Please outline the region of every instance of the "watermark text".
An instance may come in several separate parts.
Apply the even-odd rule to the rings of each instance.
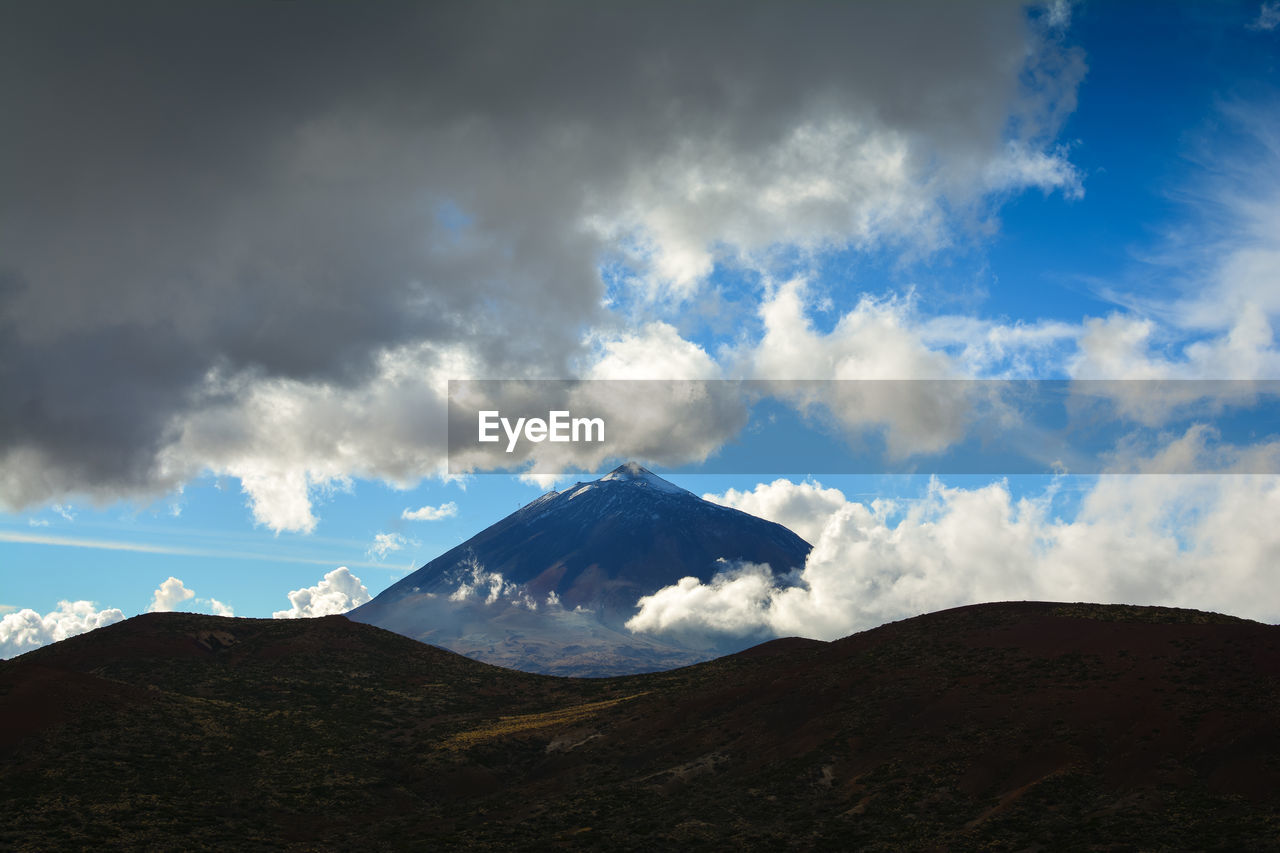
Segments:
[[[499,427],[507,439],[506,453],[513,453],[521,434],[528,442],[539,443],[543,441],[560,442],[604,442],[605,423],[602,418],[573,417],[568,410],[549,411],[547,419],[517,417],[514,424],[497,410],[483,410],[478,412],[478,442],[500,442]]]

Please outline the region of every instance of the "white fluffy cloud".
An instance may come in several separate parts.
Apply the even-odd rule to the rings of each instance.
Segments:
[[[588,338],[596,347],[596,359],[587,370],[585,378],[601,380],[715,379],[721,376],[720,366],[701,347],[682,338],[676,328],[665,322],[652,322],[635,331],[629,331],[613,336],[595,334]]]
[[[413,510],[406,508],[402,513],[401,518],[405,520],[422,521],[434,521],[457,516],[458,508],[456,502],[447,502],[437,507],[428,505]]]
[[[0,622],[0,658],[8,657],[91,630],[121,621],[125,618],[123,611],[117,608],[97,609],[96,603],[84,600],[72,601],[59,601],[59,609],[42,616],[30,608],[7,612],[15,608],[0,608],[3,618]],[[146,612],[169,612],[188,601],[207,607],[215,616],[235,616],[232,607],[214,598],[199,598],[177,577],[168,577],[155,591]]]
[[[655,294],[688,297],[713,268],[717,243],[748,253],[781,243],[815,247],[825,244],[867,246],[883,240],[908,241],[930,251],[946,242],[946,223],[940,190],[927,176],[925,145],[894,129],[865,121],[834,120],[797,126],[746,158],[715,144],[675,151],[655,169],[634,175],[625,195],[632,207],[614,214],[614,222],[630,223],[639,233],[643,257],[651,264],[647,281]]]
[[[234,611],[232,607],[214,598],[210,598],[202,601],[206,601],[214,615],[229,617],[234,616]]]
[[[181,579],[171,576],[153,592],[153,600],[147,608],[148,612],[171,612],[178,609],[181,604],[188,601],[208,608],[214,615],[231,617],[235,615],[232,607],[214,598],[198,598],[193,590],[187,588]]]
[[[371,596],[359,578],[353,575],[347,567],[339,567],[327,573],[316,585],[288,592],[291,609],[273,612],[273,618],[309,618],[343,613],[370,600]]]
[[[1255,304],[1249,303],[1240,307],[1238,314],[1220,334],[1189,344],[1169,354],[1165,351],[1178,330],[1161,327],[1151,319],[1127,314],[1114,313],[1104,318],[1088,318],[1077,341],[1078,351],[1068,364],[1069,374],[1078,379],[1258,379],[1280,377],[1280,351],[1275,346],[1271,318]]]
[[[730,489],[722,495],[704,494],[704,499],[740,510],[749,514],[774,521],[792,530],[810,543],[818,542],[828,518],[847,503],[845,495],[837,489],[823,487],[818,483],[810,481],[796,483],[786,479],[778,479],[768,484],[760,483],[751,491]]]
[[[171,576],[153,592],[153,599],[148,608],[148,612],[169,612],[175,610],[176,606],[195,597],[194,591],[188,589],[180,579]]]
[[[765,332],[757,345],[738,353],[749,375],[774,382],[774,393],[808,416],[828,420],[854,435],[866,430],[882,430],[888,453],[895,458],[943,449],[963,435],[970,405],[962,383],[941,383],[933,386],[927,398],[906,382],[789,383],[785,380],[902,380],[959,378],[962,374],[949,355],[926,344],[910,298],[875,299],[864,296],[853,309],[842,315],[832,330],[824,333],[813,328],[805,281],[794,280],[779,287],[760,307]]]
[[[1280,620],[1280,588],[1275,573],[1280,561],[1280,531],[1273,522],[1280,509],[1280,477],[1269,475],[1148,475],[1098,477],[1083,495],[1074,518],[1067,522],[1052,514],[1057,483],[1036,496],[1015,499],[1005,481],[974,488],[952,488],[934,480],[923,500],[902,503],[844,501],[837,507],[826,489],[816,508],[826,515],[809,523],[822,531],[797,583],[782,582],[760,566],[732,567],[705,584],[690,578],[643,599],[628,626],[637,631],[680,634],[799,635],[831,639],[893,620],[962,604],[988,601],[1034,599],[1160,604],[1213,610],[1272,622]],[[756,511],[780,521],[790,520],[795,507],[814,503],[815,485],[780,481],[751,493],[722,496],[721,501],[749,502]]]
[[[352,477],[375,477],[402,487],[413,486],[422,476],[444,473],[446,422],[445,408],[448,378],[470,375],[476,367],[461,350],[420,345],[381,352],[369,382],[353,388],[291,380],[210,374],[206,382],[207,408],[180,421],[177,440],[163,453],[163,465],[177,480],[204,468],[239,479],[256,522],[278,532],[285,530],[311,532],[315,526],[314,502],[328,492],[349,487]]]
[[[928,253],[952,243],[957,211],[972,211],[990,196],[1033,188],[1077,198],[1083,194],[1081,177],[1063,148],[1049,143],[1063,117],[1074,108],[1074,89],[1083,75],[1084,63],[1076,51],[1064,50],[1046,31],[1036,35],[1032,51],[1021,58],[1040,84],[1018,103],[1006,102],[1019,115],[1023,135],[1002,141],[992,128],[978,126],[993,116],[982,110],[968,116],[948,114],[953,136],[934,124],[928,108],[904,121],[884,120],[895,108],[830,114],[823,111],[763,138],[750,151],[728,144],[724,138],[688,139],[645,168],[632,171],[614,206],[606,206],[590,221],[608,241],[631,236],[631,261],[646,270],[642,280],[652,298],[691,296],[719,260],[748,261],[782,245],[809,251],[835,247],[866,248],[892,244],[906,253]],[[886,93],[862,92],[872,103]],[[883,18],[878,25],[896,26]]]
[[[815,331],[810,313],[813,301],[803,278],[781,284],[761,305],[759,311],[765,330],[760,341],[742,352],[745,373],[763,379],[893,379],[954,378],[958,373],[949,356],[926,345],[917,326],[913,304],[909,298],[876,299],[865,295],[852,309],[842,315],[830,333]]]
[[[121,610],[113,608],[98,610],[94,602],[82,600],[73,602],[64,600],[59,602],[58,609],[42,616],[32,609],[26,608],[4,615],[0,622],[0,658],[8,658],[54,642],[124,620],[124,615]]]

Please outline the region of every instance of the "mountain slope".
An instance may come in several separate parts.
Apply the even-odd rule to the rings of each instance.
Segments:
[[[786,639],[682,670],[611,679],[558,679],[497,669],[338,617],[289,623],[167,613],[139,617],[0,663],[0,795],[6,807],[0,846],[17,850],[77,847],[363,849],[552,847],[630,849],[763,846],[808,849],[1277,849],[1280,824],[1280,628],[1193,611],[1112,606],[1014,603],[961,608],[895,623],[832,643]]]
[[[750,643],[692,648],[632,634],[623,627],[641,597],[690,575],[708,581],[722,560],[767,563],[780,575],[802,567],[811,546],[785,527],[699,498],[630,462],[597,480],[546,494],[440,556],[347,615],[350,619],[373,624],[486,661],[537,672],[580,675],[606,675],[669,668],[737,650]]]

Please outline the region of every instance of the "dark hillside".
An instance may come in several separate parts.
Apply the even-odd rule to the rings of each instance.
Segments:
[[[832,643],[784,639],[708,663],[664,673],[597,680],[552,678],[498,669],[341,617],[291,622],[159,613],[140,617],[0,663],[0,800],[5,805],[0,847],[38,850],[85,847],[362,849],[527,847],[674,848],[758,845],[807,849],[1253,849],[1280,849],[1280,628],[1190,610],[1012,602],[968,607],[894,623]]]

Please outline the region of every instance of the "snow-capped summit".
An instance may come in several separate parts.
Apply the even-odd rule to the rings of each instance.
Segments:
[[[811,546],[784,526],[704,500],[630,461],[600,478],[546,494],[430,562],[348,616],[503,666],[566,674],[599,675],[654,669],[707,658],[712,651],[684,649],[630,634],[623,625],[636,611],[638,599],[693,575],[707,582],[727,561],[767,564],[780,576],[803,566]],[[565,664],[570,657],[584,663]]]
[[[636,462],[627,462],[611,471],[596,482],[622,482],[650,487],[659,491],[675,494],[693,494],[654,474]]]

